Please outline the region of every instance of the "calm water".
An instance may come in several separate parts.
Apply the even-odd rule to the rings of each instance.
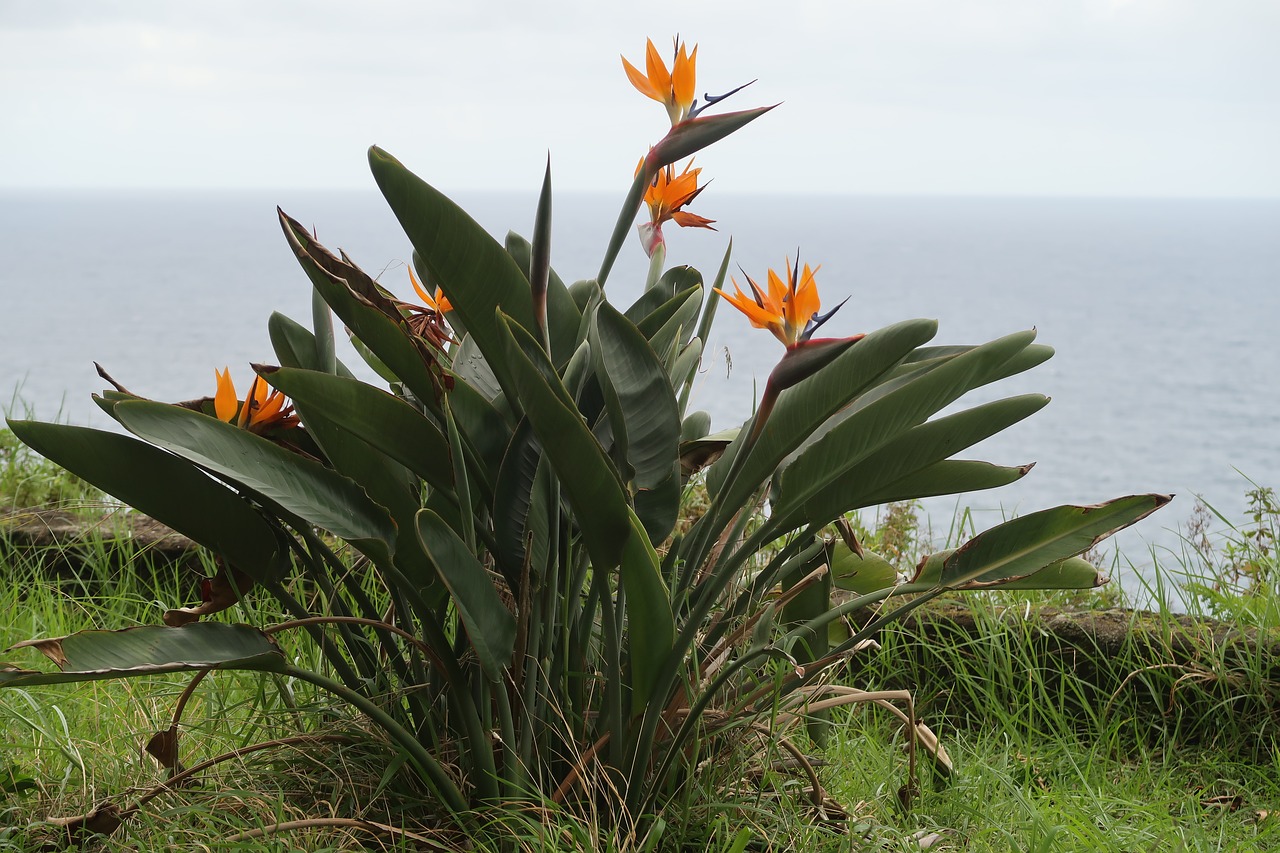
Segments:
[[[1054,397],[1046,410],[964,456],[1010,464],[1039,461],[1031,475],[1011,488],[964,498],[984,526],[1005,515],[1065,502],[1088,503],[1138,491],[1175,492],[1180,498],[1121,542],[1139,559],[1147,541],[1169,545],[1198,493],[1231,517],[1240,515],[1248,477],[1263,485],[1280,485],[1280,346],[1280,201],[1036,200],[717,196],[712,189],[697,211],[717,218],[721,233],[677,231],[669,236],[670,262],[691,262],[711,278],[731,234],[735,261],[755,277],[799,249],[803,260],[822,265],[818,278],[826,303],[852,296],[829,326],[833,334],[853,334],[911,316],[939,319],[938,343],[975,343],[1033,325],[1058,354],[1041,368],[988,389],[976,401],[1034,390]],[[243,385],[250,362],[272,360],[264,321],[274,309],[308,323],[309,287],[277,228],[277,203],[398,293],[411,294],[403,266],[409,247],[377,193],[282,193],[72,193],[0,195],[0,226],[5,248],[0,274],[0,395],[34,409],[37,416],[107,426],[88,395],[104,386],[92,370],[95,359],[135,393],[173,401],[213,392],[213,369],[228,364]],[[724,427],[748,415],[754,391],[780,353],[780,346],[724,306],[695,402]],[[566,281],[593,275],[616,212],[616,196],[571,195],[557,198],[552,257]],[[531,232],[534,193],[523,195],[463,195],[457,198],[492,233]],[[633,238],[609,284],[613,300],[628,304],[641,287],[645,263]],[[935,524],[945,525],[956,503],[929,505]]]

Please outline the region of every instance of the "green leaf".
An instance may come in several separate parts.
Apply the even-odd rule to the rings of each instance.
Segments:
[[[839,474],[829,478],[829,486],[800,505],[785,491],[786,484],[796,482],[787,476],[788,467],[783,469],[783,485],[777,501],[779,515],[802,511],[806,519],[820,524],[851,510],[871,505],[877,492],[998,432],[1040,410],[1050,400],[1042,395],[1030,394],[983,404],[909,429],[869,453],[849,442],[841,443],[839,457],[830,457],[835,449],[831,443],[819,442],[802,452],[794,464],[816,466],[822,460]],[[810,458],[810,453],[822,457],[817,460]]]
[[[47,458],[131,506],[215,552],[259,582],[280,579],[288,567],[287,552],[275,529],[249,503],[181,458],[127,436],[82,427],[29,421],[9,420],[9,428],[22,441]]]
[[[404,575],[423,591],[435,581],[435,572],[420,550],[414,532],[414,517],[421,505],[419,482],[395,456],[409,455],[423,462],[415,440],[430,433],[421,431],[424,423],[429,431],[435,427],[409,405],[380,390],[355,380],[307,370],[259,368],[259,375],[277,387],[291,386],[289,393],[308,434],[316,441],[332,469],[356,482],[372,500],[389,511],[395,525],[395,538],[391,550]],[[447,473],[436,480],[439,487],[448,491],[454,483]],[[442,460],[447,467],[451,454],[445,446]],[[383,451],[386,446],[394,456]],[[392,427],[401,428],[397,435]]]
[[[468,639],[485,673],[494,681],[501,678],[503,669],[510,663],[514,648],[516,629],[515,619],[505,606],[488,572],[457,534],[435,513],[425,509],[417,514],[417,531],[420,542],[450,592],[466,631]]]
[[[319,349],[313,332],[285,315],[274,311],[268,319],[268,330],[273,349],[280,364],[285,367],[300,368],[325,372],[319,356]],[[355,377],[339,359],[336,364],[337,374],[347,378]]]
[[[251,626],[209,622],[197,622],[179,628],[144,626],[112,631],[84,631],[65,637],[19,643],[12,648],[28,646],[38,649],[60,666],[61,671],[55,672],[0,668],[0,687],[81,682],[206,669],[211,667],[281,672],[288,663],[272,638]]]
[[[376,558],[389,556],[395,537],[395,527],[384,509],[371,501],[362,489],[350,479],[249,432],[192,411],[160,403],[139,400],[119,402],[114,409],[121,423],[136,435],[254,491],[292,513],[347,540]]]
[[[552,205],[550,154],[548,154],[543,183],[536,210],[529,268],[525,272],[530,288],[534,320],[538,327],[547,353],[552,355],[549,331],[547,327],[547,293],[550,268]]]
[[[299,224],[280,213],[282,229],[300,264],[317,290],[354,335],[424,404],[433,404],[439,391],[438,382],[427,363],[435,361],[435,354],[425,342],[416,341],[393,319],[366,299],[355,294],[347,281],[331,270],[342,266],[323,247],[314,242]],[[350,268],[353,275],[360,271]]]
[[[683,347],[691,338],[701,306],[701,298],[702,290],[700,286],[675,297],[684,300],[678,307],[677,311],[670,317],[651,335],[646,334],[654,351],[664,358]],[[645,333],[643,327],[640,332]]]
[[[896,324],[869,334],[824,369],[781,394],[735,481],[733,493],[720,498],[727,507],[740,507],[757,487],[774,473],[779,464],[829,418],[871,385],[915,348],[933,336],[937,327],[932,320],[914,320]],[[737,451],[745,442],[746,434],[742,433],[709,472],[707,486],[714,497],[720,492]]]
[[[447,440],[438,426],[405,401],[384,391],[356,380],[305,370],[284,368],[262,373],[269,383],[289,396],[296,403],[322,414],[336,426],[363,440],[387,456],[403,465],[434,487],[449,490],[452,486],[452,471]]]
[[[576,349],[582,322],[582,312],[555,269],[550,268],[548,280],[547,305],[549,329],[553,358],[557,366],[562,366]],[[509,232],[506,238],[505,247],[527,278],[529,274],[532,252],[531,244],[515,232]]]
[[[484,495],[492,495],[492,485],[511,436],[512,428],[500,412],[484,396],[465,381],[456,378],[453,388],[448,392],[450,407],[465,443],[482,466],[484,470],[472,471],[472,481]]]
[[[700,288],[702,281],[701,273],[691,266],[677,266],[666,271],[659,280],[657,286],[645,291],[623,314],[639,327],[646,337],[650,338],[684,307],[693,294],[694,288]]]
[[[865,595],[892,586],[898,581],[897,572],[893,565],[876,553],[866,550],[860,555],[851,550],[843,541],[837,541],[832,546],[830,565],[832,579],[835,587]]]
[[[666,371],[638,329],[610,305],[606,303],[600,305],[593,319],[592,352],[596,359],[597,371],[608,407],[615,440],[633,474],[634,488],[651,490],[671,476],[680,438],[680,422],[675,398]]]
[[[678,463],[673,460],[670,475],[654,487],[637,491],[633,497],[634,509],[651,541],[657,543],[663,543],[675,527],[679,514],[683,484]]]
[[[1018,466],[999,466],[988,462],[972,460],[944,460],[925,467],[863,498],[866,506],[874,506],[899,501],[985,490],[1005,486],[1022,478],[1034,467],[1034,463]]]
[[[658,557],[638,517],[628,510],[630,534],[624,536],[619,575],[621,587],[625,592],[625,602],[630,643],[632,686],[632,714],[639,715],[652,703],[666,701],[664,696],[655,695],[662,666],[675,644],[675,627],[670,604],[669,592],[662,579]]]
[[[470,335],[464,335],[453,353],[451,367],[455,376],[463,380],[488,401],[495,404],[504,395],[496,377]]]
[[[510,398],[517,393],[501,357],[506,343],[495,314],[499,308],[524,330],[536,330],[528,280],[508,253],[483,228],[451,200],[419,178],[389,154],[375,146],[369,149],[370,167],[379,186],[431,278],[443,290]]]
[[[1076,556],[1050,564],[1044,568],[1027,576],[998,583],[999,589],[1025,590],[1066,589],[1087,589],[1099,587],[1107,583],[1109,579],[1096,567],[1084,558]]]
[[[1046,361],[1054,355],[1054,349],[1048,345],[1033,343],[1014,356],[1002,366],[1001,370],[992,373],[989,381],[993,382],[1026,371]],[[975,349],[974,345],[951,345],[919,348],[907,358],[898,370],[908,372],[917,368],[940,364],[954,357]]]
[[[702,347],[702,341],[695,337],[670,362],[669,376],[674,387],[684,390],[693,383],[698,367],[701,363]],[[683,393],[677,405],[683,405],[684,397]]]
[[[668,347],[675,339],[674,330],[680,327],[684,332],[683,338],[691,336],[701,304],[702,289],[700,281],[695,281],[692,286],[678,291],[668,299],[637,318],[628,310],[626,317],[637,325],[643,335],[652,341],[662,339]],[[648,291],[649,295],[659,291]],[[654,344],[656,350],[660,348]]]
[[[997,370],[1015,354],[1030,343],[1034,336],[1032,331],[1010,335],[976,348],[953,359],[857,406],[835,426],[807,447],[782,473],[779,487],[789,509],[784,515],[789,518],[798,507],[807,505],[835,483],[848,476],[850,469],[879,449],[888,446],[910,429],[986,380],[990,372]],[[936,430],[926,435],[945,448],[947,439],[945,431]],[[829,506],[816,501],[813,509],[825,511]]]
[[[541,572],[547,561],[549,544],[549,522],[544,501],[537,501],[534,492],[542,451],[528,418],[522,420],[514,432],[495,483],[493,516],[496,557],[500,568],[515,590],[522,575],[526,558],[536,576]]]
[[[681,442],[688,442],[696,441],[709,435],[712,422],[710,414],[703,410],[698,410],[685,417],[681,425]]]
[[[629,530],[629,508],[621,485],[601,446],[584,422],[567,391],[529,333],[499,314],[499,322],[506,335],[505,358],[520,393],[520,402],[566,492],[596,571],[617,565]]]
[[[953,588],[995,585],[1029,576],[1050,565],[1085,552],[1102,540],[1154,512],[1171,499],[1168,495],[1148,494],[1118,498],[1100,505],[1084,506],[1060,506],[1019,517],[983,532],[945,558],[938,572],[936,583]],[[930,582],[926,568],[930,568],[926,560],[912,582],[913,586]]]

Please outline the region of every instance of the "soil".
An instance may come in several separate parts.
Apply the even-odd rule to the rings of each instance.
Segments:
[[[199,566],[200,560],[199,549],[195,542],[147,516],[123,510],[96,517],[57,509],[29,508],[6,511],[0,515],[0,561],[17,553],[34,560],[56,575],[82,577],[89,555],[109,551],[113,565],[131,564],[153,570],[162,567]]]

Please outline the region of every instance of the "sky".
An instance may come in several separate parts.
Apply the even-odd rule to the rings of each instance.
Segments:
[[[365,149],[377,143],[444,190],[525,190],[538,185],[549,152],[559,191],[615,188],[668,126],[664,110],[629,86],[618,56],[642,65],[646,36],[667,53],[676,34],[698,46],[698,90],[715,94],[757,80],[722,106],[725,111],[781,102],[780,107],[698,158],[721,192],[1190,197],[1278,197],[1280,184],[1280,3],[1274,0],[697,0],[621,3],[580,0],[438,2],[426,0],[219,0],[213,3],[154,0],[0,0],[0,188],[369,188]]]

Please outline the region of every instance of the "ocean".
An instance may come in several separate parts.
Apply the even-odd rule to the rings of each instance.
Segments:
[[[850,297],[823,333],[854,334],[910,317],[935,317],[941,325],[935,343],[977,343],[1032,326],[1058,352],[1049,363],[971,395],[972,403],[1035,390],[1054,398],[1039,414],[961,455],[1007,464],[1037,462],[1030,476],[1006,489],[925,503],[936,536],[943,536],[958,507],[970,507],[980,529],[1008,516],[1062,503],[1090,503],[1137,492],[1177,493],[1174,503],[1120,538],[1121,549],[1141,574],[1148,548],[1177,548],[1179,531],[1199,496],[1229,518],[1241,518],[1248,488],[1280,485],[1280,200],[1138,200],[717,195],[714,186],[699,198],[694,211],[716,219],[717,232],[668,227],[668,264],[691,263],[711,279],[732,236],[734,275],[758,278],[796,257],[815,266],[825,307]],[[365,192],[165,192],[0,192],[4,255],[0,270],[0,394],[11,413],[106,427],[110,422],[88,398],[105,385],[94,373],[95,360],[134,392],[160,400],[181,400],[213,393],[215,369],[228,365],[242,387],[250,380],[249,362],[272,362],[265,321],[276,310],[309,324],[310,286],[278,231],[276,204],[402,296],[413,296],[403,264],[412,250],[375,188]],[[718,429],[744,420],[782,346],[724,305],[692,405],[710,412]],[[566,282],[595,275],[621,194],[557,195],[552,263]],[[509,229],[530,234],[537,187],[521,193],[458,193],[453,196],[499,239]],[[613,301],[628,305],[643,285],[646,264],[637,239],[631,238],[607,286]],[[349,348],[340,354],[354,368],[360,359]]]

